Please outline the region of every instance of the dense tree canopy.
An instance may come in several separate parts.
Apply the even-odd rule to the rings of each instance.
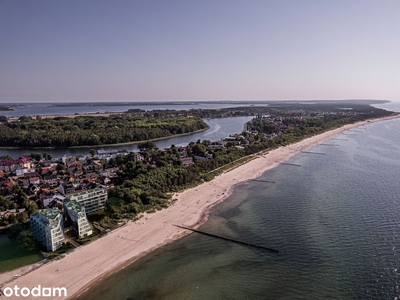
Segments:
[[[128,114],[123,114],[119,115],[112,115],[108,117],[98,117],[86,116],[72,118],[60,117],[52,119],[44,119],[20,118],[19,121],[0,124],[0,146],[27,147],[58,147],[87,146],[113,144],[142,141],[166,137],[178,134],[183,134],[205,129],[209,127],[199,118],[178,117],[174,118],[168,117],[157,118],[135,117]]]

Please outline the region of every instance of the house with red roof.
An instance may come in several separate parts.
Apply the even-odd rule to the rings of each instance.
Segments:
[[[33,177],[29,178],[30,185],[31,184],[40,184],[40,178],[38,177]]]
[[[15,160],[4,160],[0,161],[0,170],[7,172],[14,172],[18,169],[22,169],[25,168],[30,169],[32,165],[31,162],[30,158],[26,157],[22,157],[22,158]]]

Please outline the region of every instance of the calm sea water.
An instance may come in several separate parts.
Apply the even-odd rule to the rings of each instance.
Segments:
[[[372,105],[375,107],[383,109],[390,111],[400,112],[400,102],[398,101],[393,101],[393,102],[382,104]]]
[[[398,299],[400,294],[400,189],[398,184],[400,176],[400,121],[395,120],[372,124],[350,132],[354,135],[342,135],[328,142],[339,146],[316,146],[311,151],[322,152],[326,155],[299,153],[288,161],[302,167],[282,165],[265,173],[261,178],[275,183],[250,182],[237,186],[232,196],[213,209],[209,220],[200,228],[205,231],[262,245],[279,250],[277,254],[193,233],[169,245],[162,247],[113,275],[101,281],[78,299],[305,299]]]

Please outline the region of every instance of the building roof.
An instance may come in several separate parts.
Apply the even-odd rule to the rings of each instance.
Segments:
[[[47,219],[53,219],[57,218],[60,214],[60,211],[57,209],[39,209],[37,213],[43,216]]]
[[[78,202],[74,200],[70,200],[72,201],[64,202],[64,205],[70,210],[77,212],[83,212],[83,210],[84,210],[82,205]]]
[[[12,182],[4,182],[3,185],[6,186],[11,187],[9,188],[13,187],[14,183]]]
[[[115,172],[119,171],[119,167],[111,167],[113,168],[108,168],[104,169],[104,172]]]
[[[67,196],[68,198],[78,196],[80,196],[92,193],[99,191],[103,191],[105,192],[106,190],[100,187],[94,187],[96,188],[86,190],[78,191],[67,194]]]
[[[184,157],[180,158],[182,162],[187,161],[193,161],[193,157]]]
[[[56,180],[59,178],[55,175],[45,175],[44,178],[44,180]]]
[[[28,158],[24,157],[23,158],[15,160],[4,160],[0,161],[0,166],[10,166],[15,165],[21,163],[23,164],[29,162],[30,160]]]

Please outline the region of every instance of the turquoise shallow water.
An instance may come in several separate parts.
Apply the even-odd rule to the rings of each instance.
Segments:
[[[394,120],[369,125],[332,139],[327,143],[339,146],[318,145],[310,150],[326,155],[299,153],[288,161],[302,167],[282,165],[265,173],[260,179],[269,180],[276,183],[249,182],[236,187],[233,195],[212,210],[209,220],[202,226],[201,230],[262,245],[279,250],[277,254],[216,239],[194,233],[172,244],[162,247],[117,273],[101,281],[79,299],[397,299],[400,293],[400,261],[399,257],[400,237],[400,121]]]

